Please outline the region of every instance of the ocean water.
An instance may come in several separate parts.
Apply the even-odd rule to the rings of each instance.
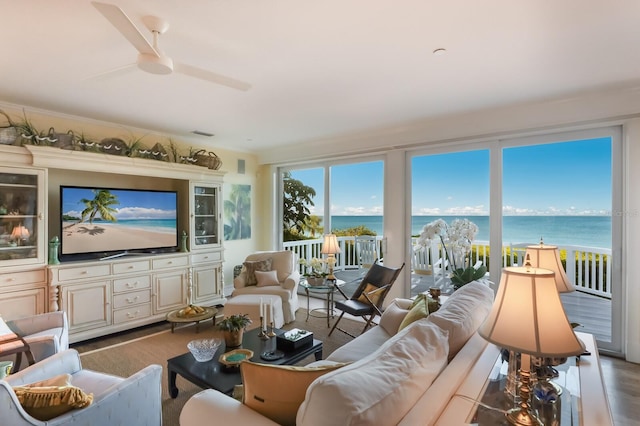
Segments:
[[[503,220],[503,242],[508,243],[538,243],[542,237],[545,243],[555,245],[574,245],[605,248],[611,248],[611,216],[505,216]],[[332,216],[332,230],[338,230],[363,225],[380,235],[383,235],[383,216]],[[465,218],[460,216],[412,216],[412,235],[418,235],[426,224],[440,218],[450,224],[454,219]],[[475,240],[489,241],[489,216],[473,216],[468,218],[480,228]]]
[[[176,219],[122,219],[115,222],[102,221],[98,222],[101,225],[116,225],[120,227],[126,227],[157,232],[168,233],[176,233]]]

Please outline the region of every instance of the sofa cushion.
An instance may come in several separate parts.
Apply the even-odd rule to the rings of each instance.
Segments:
[[[494,298],[494,293],[492,289],[486,285],[476,281],[474,281],[465,285],[453,293],[442,305],[438,311],[433,313],[428,316],[427,320],[437,325],[441,328],[448,331],[449,335],[449,360],[451,360],[464,345],[467,341],[476,331],[485,319],[491,309]]]
[[[247,361],[241,364],[241,370],[244,393],[243,398],[244,404],[281,425],[295,425],[296,414],[300,405],[304,399],[307,388],[317,378],[344,365],[345,364],[336,364],[313,367],[282,366],[261,364]]]
[[[84,393],[81,389],[71,385],[71,374],[63,374],[46,380],[22,386],[17,386],[13,388],[18,400],[26,412],[34,418],[44,421],[51,419],[71,410],[75,408],[83,408],[89,406],[93,400],[93,395]]]
[[[420,320],[401,331],[370,355],[352,364],[318,378],[308,388],[305,399],[298,411],[297,424],[311,425],[363,425],[367,424],[384,425],[396,425],[415,403],[447,364],[448,345],[447,332],[424,320]]]
[[[368,356],[389,340],[393,335],[388,333],[384,328],[378,326],[369,329],[364,333],[333,351],[326,359],[330,361],[341,362],[355,362]]]
[[[245,268],[246,272],[246,285],[249,286],[253,285],[257,285],[257,279],[254,271],[270,271],[272,268],[272,258],[262,260],[258,261],[245,261],[243,264]]]
[[[402,307],[398,305],[400,299],[394,299],[384,311],[380,319],[379,323],[379,327],[381,327],[391,336],[395,335],[398,331],[400,325],[409,311],[409,310]]]
[[[255,270],[255,275],[258,287],[273,286],[279,286],[280,284],[277,278],[277,271],[273,270],[269,271],[259,271]]]
[[[416,303],[412,306],[411,310],[407,313],[399,326],[398,331],[403,329],[412,323],[420,319],[426,318],[429,314],[429,310],[426,298],[416,298]]]

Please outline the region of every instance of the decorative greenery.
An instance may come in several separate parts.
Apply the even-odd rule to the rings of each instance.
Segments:
[[[168,160],[177,163],[197,165],[194,155],[200,149],[189,148],[189,154],[184,156],[180,154],[174,142],[169,138],[168,148],[158,141],[154,147],[169,154],[161,152],[157,155],[152,155],[152,151],[142,146],[141,141],[145,136],[135,137],[132,133],[126,142],[118,138],[107,138],[102,141],[108,140],[110,145],[114,142],[118,142],[123,145],[121,149],[107,150],[102,143],[88,137],[82,132],[76,132],[70,130],[65,133],[72,136],[71,149],[100,153],[124,155],[131,157],[137,157],[164,161]],[[0,128],[14,127],[18,136],[14,145],[52,145],[56,140],[51,138],[54,129],[50,128],[47,134],[39,132],[23,110],[23,118],[19,120],[14,120],[5,112],[0,109],[0,115],[4,116],[7,122],[6,126],[0,124]]]
[[[220,330],[225,331],[236,331],[244,328],[252,323],[252,320],[250,319],[248,314],[234,314],[223,319],[217,326]]]

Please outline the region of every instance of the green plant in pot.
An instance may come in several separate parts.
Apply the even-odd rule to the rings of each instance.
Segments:
[[[218,328],[223,331],[226,347],[236,347],[241,345],[244,329],[253,322],[250,318],[248,314],[234,314],[224,318],[218,325]]]

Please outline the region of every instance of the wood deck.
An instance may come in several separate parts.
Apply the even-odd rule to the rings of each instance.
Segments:
[[[599,342],[611,342],[611,323],[612,319],[611,304],[612,300],[576,291],[562,294],[561,297],[567,316],[571,322],[580,323],[579,331],[593,334]],[[411,283],[411,296],[428,291],[429,287],[433,286],[433,276],[429,275],[424,275],[412,274]],[[358,270],[345,270],[341,271],[336,271],[336,276],[346,282],[352,282],[358,278],[361,272]],[[358,286],[355,283],[353,287]]]

